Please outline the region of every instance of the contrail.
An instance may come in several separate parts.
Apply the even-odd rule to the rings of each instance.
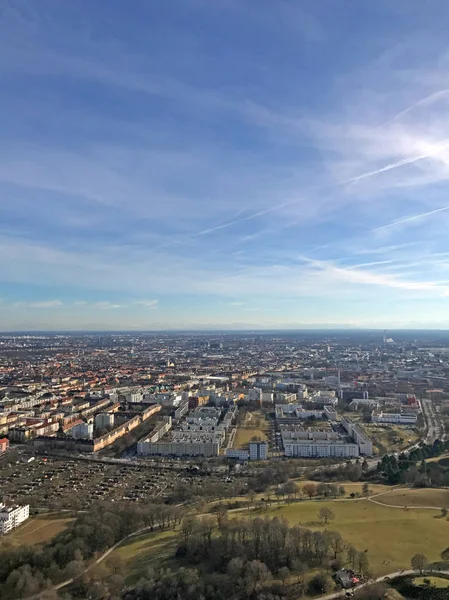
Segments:
[[[218,230],[225,229],[238,224],[252,220],[298,203],[299,199],[295,199],[279,204],[275,205],[252,214],[202,230],[188,237],[184,240],[178,240],[164,244],[155,248],[156,250],[162,248],[174,245],[206,235],[208,235]],[[449,148],[449,139],[444,139],[434,151],[401,160],[383,167],[379,169],[361,174],[348,180],[337,183],[336,187],[358,182],[385,172],[432,157]],[[333,186],[326,186],[322,189],[325,189]],[[383,227],[394,226],[392,224]]]
[[[364,179],[372,177],[376,175],[432,157],[449,148],[449,139],[445,139],[434,151],[404,159],[388,165],[376,170],[365,173],[338,184],[336,185],[344,185],[350,183],[355,183]],[[297,199],[279,204],[241,218],[200,231],[192,236],[193,238],[212,233],[217,230],[224,229],[237,224],[252,220],[286,207],[298,203]]]
[[[431,104],[435,101],[449,93],[449,89],[442,89],[427,96],[418,101],[399,112],[381,125],[384,126],[390,124],[399,118],[407,114],[416,108],[424,105]]]
[[[371,231],[375,232],[396,226],[405,223],[421,219],[434,214],[445,211],[449,210],[449,205],[441,208],[409,217],[399,220],[393,222],[376,228]]]
[[[350,179],[341,184],[355,183],[364,179],[404,166],[429,158],[433,157],[448,149],[449,147],[449,139],[445,139],[432,151],[427,153],[408,158],[395,162],[373,171],[368,172]]]

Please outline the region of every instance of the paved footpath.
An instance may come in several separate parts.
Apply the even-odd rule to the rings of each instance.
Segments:
[[[410,570],[404,570],[391,573],[370,581],[353,589],[356,591],[373,584],[382,582],[388,579],[393,579],[400,576],[407,575],[419,575],[418,571]],[[344,597],[348,590],[343,590],[336,592],[317,597],[316,600],[336,600]],[[442,574],[449,575],[449,571],[442,571],[426,571],[426,573]]]

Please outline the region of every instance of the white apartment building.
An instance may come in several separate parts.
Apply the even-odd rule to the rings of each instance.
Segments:
[[[344,458],[354,458],[359,456],[359,445],[355,443],[348,443],[338,440],[292,440],[284,442],[284,450],[285,456],[292,457],[317,458],[329,457]]]
[[[140,392],[131,392],[125,395],[126,402],[133,403],[141,403],[143,399],[143,394]]]
[[[189,436],[188,438],[168,441],[161,441],[151,444],[144,445],[142,454],[150,456],[196,456],[211,457],[218,456],[221,445],[220,440],[206,440],[193,438]]]
[[[379,405],[377,401],[378,400],[372,399],[364,398],[362,399],[355,399],[350,402],[349,406],[350,410],[355,410],[355,411],[365,408],[363,407],[373,408],[377,408]]]
[[[181,403],[177,409],[175,411],[174,417],[175,419],[179,419],[186,414],[189,410],[188,397],[187,399],[183,399]]]
[[[326,417],[328,421],[337,421],[337,412],[334,406],[326,405],[324,408],[323,413],[325,417]]]
[[[244,449],[232,448],[228,448],[226,451],[226,457],[228,458],[241,460],[245,461],[249,459],[249,451]]]
[[[95,428],[100,429],[104,429],[108,427],[112,427],[114,426],[115,416],[113,413],[101,413],[95,416]]]
[[[409,413],[385,413],[381,412],[378,414],[372,414],[372,423],[390,423],[412,425],[416,424],[417,420],[417,414]]]
[[[367,456],[372,456],[373,452],[373,446],[371,440],[359,426],[354,423],[351,419],[342,417],[340,422],[347,432],[349,436],[351,436],[356,444],[358,444],[360,454]]]
[[[6,507],[4,504],[0,503],[0,534],[5,534],[18,526],[29,518],[29,505],[19,506]]]
[[[75,439],[93,439],[93,432],[94,428],[93,423],[83,423],[76,424],[70,431],[71,436]]]
[[[268,455],[268,446],[267,442],[263,441],[249,441],[249,460],[266,460]]]
[[[323,410],[309,410],[303,409],[302,405],[296,404],[276,404],[275,409],[276,419],[281,419],[290,418],[302,420],[312,419],[321,420],[323,419]]]

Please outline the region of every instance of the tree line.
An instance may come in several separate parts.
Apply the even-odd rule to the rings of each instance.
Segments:
[[[402,453],[397,457],[394,455],[384,455],[377,466],[377,472],[385,482],[394,485],[401,483],[409,483],[417,487],[427,487],[432,485],[441,486],[449,486],[449,469],[443,467],[435,463],[425,463],[426,459],[440,456],[449,450],[449,440],[445,441],[435,440],[434,444],[422,444],[417,448],[408,453]]]
[[[88,560],[105,551],[123,538],[137,530],[146,527],[152,530],[157,526],[163,529],[177,526],[181,522],[182,514],[181,508],[159,504],[140,505],[121,503],[108,504],[103,502],[92,506],[88,512],[79,514],[75,520],[62,532],[43,546],[22,546],[15,548],[4,547],[0,552],[0,600],[7,600],[20,597],[24,598],[49,588],[54,584],[82,573]]]

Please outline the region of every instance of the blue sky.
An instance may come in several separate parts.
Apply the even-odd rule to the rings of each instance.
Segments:
[[[170,0],[164,1],[4,0],[0,9],[0,329],[144,329],[192,327],[271,328],[348,325],[371,327],[449,327],[449,39],[449,3],[439,0],[383,0],[354,2],[329,0]]]

